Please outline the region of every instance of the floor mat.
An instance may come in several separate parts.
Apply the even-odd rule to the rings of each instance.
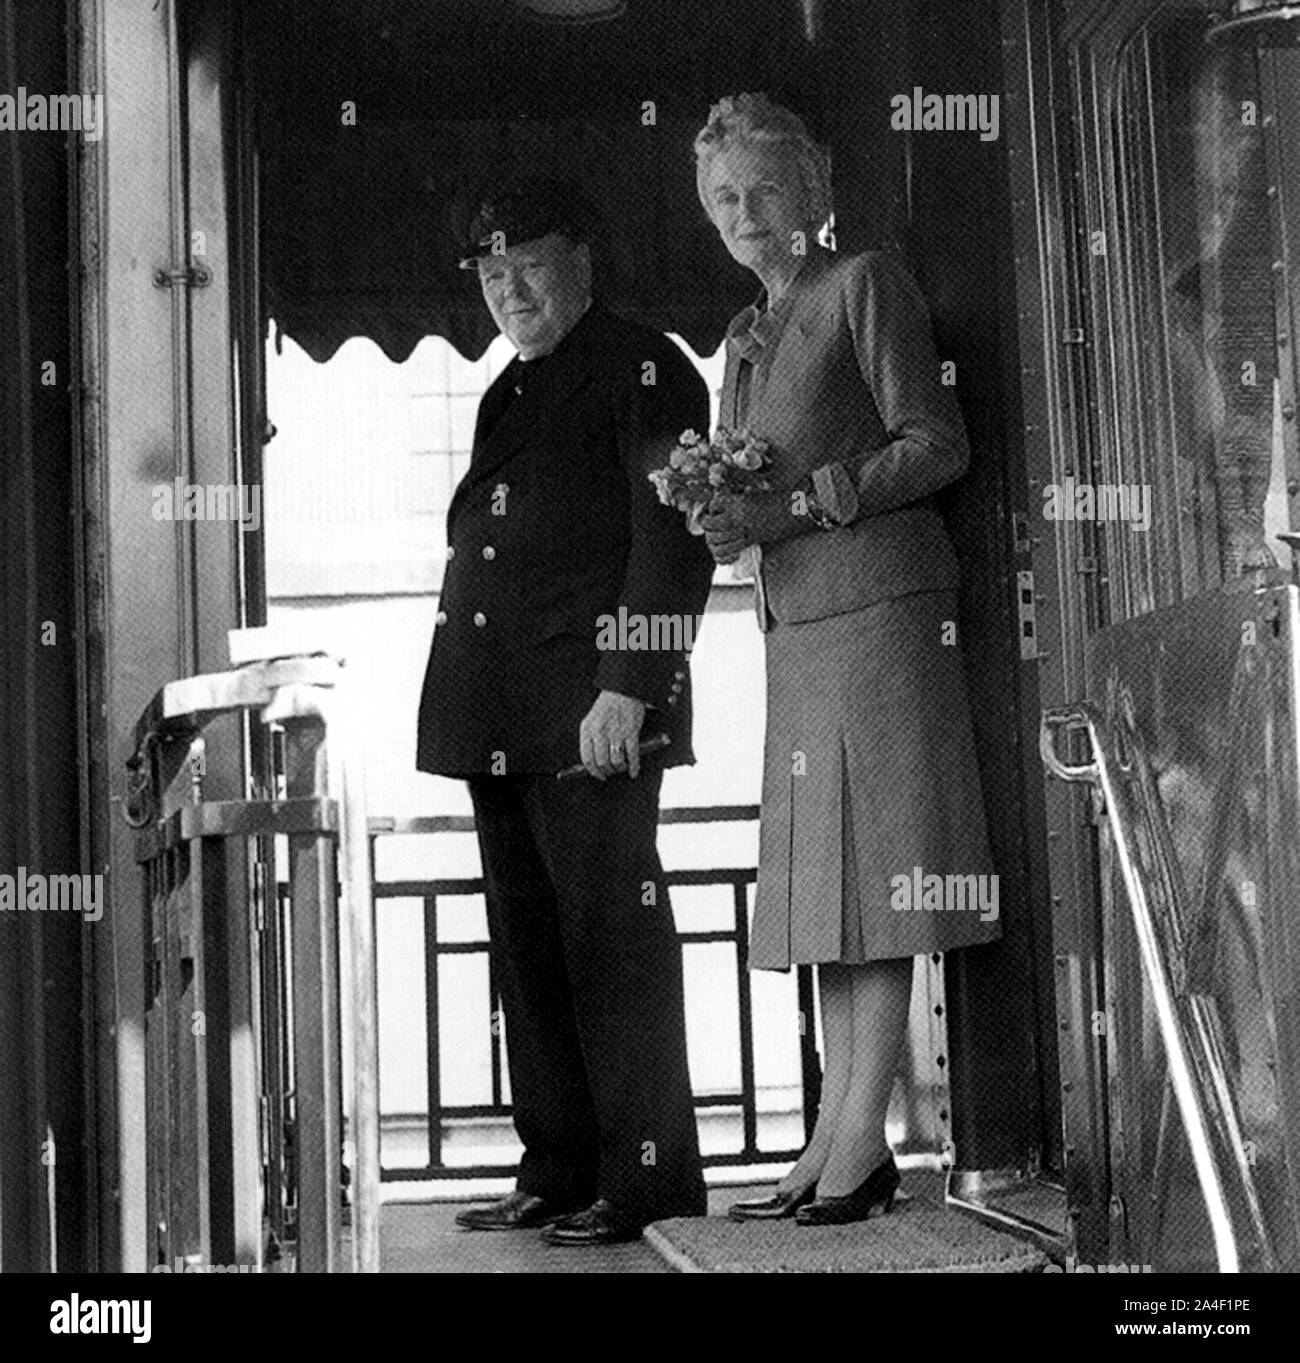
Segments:
[[[915,1200],[897,1204],[891,1214],[844,1226],[799,1227],[790,1220],[737,1223],[721,1217],[675,1219],[656,1223],[646,1230],[646,1240],[677,1270],[687,1272],[738,1273],[789,1272],[914,1273],[1026,1273],[1042,1271],[1051,1260],[1033,1244],[988,1226],[956,1210]]]

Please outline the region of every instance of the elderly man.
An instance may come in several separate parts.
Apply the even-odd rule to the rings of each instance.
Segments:
[[[681,514],[660,505],[646,474],[663,463],[683,428],[708,428],[707,388],[681,352],[660,334],[601,309],[591,298],[593,208],[572,185],[536,180],[516,184],[479,205],[462,267],[476,269],[494,323],[519,351],[480,402],[471,464],[448,509],[448,564],[420,709],[418,767],[469,781],[485,882],[490,938],[504,1009],[515,1124],[524,1147],[515,1193],[456,1218],[467,1229],[540,1228],[552,1244],[595,1245],[636,1238],[651,1219],[704,1213],[705,1203],[686,1057],[680,949],[655,841],[662,769],[691,761],[689,668],[679,633],[662,628],[665,616],[692,628],[707,600],[712,564],[704,543],[688,534]],[[628,618],[655,619],[676,649],[602,649],[616,633],[598,622]],[[581,763],[581,775],[557,780],[559,771]]]

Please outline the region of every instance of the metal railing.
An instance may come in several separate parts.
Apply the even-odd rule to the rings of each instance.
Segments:
[[[482,877],[379,880],[376,873],[376,843],[383,836],[474,833],[472,816],[438,816],[412,819],[373,818],[369,821],[371,886],[376,915],[385,901],[416,900],[422,901],[425,984],[424,1009],[427,1051],[427,1160],[424,1166],[384,1167],[380,1178],[386,1182],[499,1177],[512,1173],[515,1163],[446,1164],[444,1157],[444,1129],[447,1123],[476,1118],[508,1119],[512,1113],[503,1091],[505,1040],[491,1018],[499,1016],[500,1002],[487,939],[441,941],[439,899],[484,894]],[[665,870],[668,887],[731,886],[732,922],[722,929],[678,930],[681,946],[727,943],[735,950],[740,1082],[739,1092],[696,1093],[695,1109],[741,1108],[742,1149],[704,1155],[705,1167],[739,1166],[793,1161],[801,1151],[759,1149],[754,1039],[748,960],[747,886],[756,881],[755,867]],[[490,1102],[480,1104],[444,1103],[440,1070],[439,964],[443,957],[479,955],[488,959],[488,1007],[482,1023],[490,1038]],[[813,1025],[814,993],[811,967],[797,967],[797,999],[801,1018],[800,1062],[805,1138],[812,1136],[821,1077]],[[758,820],[758,806],[666,808],[660,815],[660,825],[751,822]]]
[[[1161,822],[1131,707],[1121,707],[1119,734],[1097,706],[1084,702],[1042,712],[1039,749],[1045,767],[1061,781],[1092,784],[1102,799],[1169,1070],[1169,1077],[1189,1144],[1196,1175],[1210,1222],[1219,1272],[1240,1272],[1240,1257],[1226,1193],[1212,1144],[1204,1099],[1197,1082],[1198,1071],[1213,1088],[1218,1118],[1230,1124],[1229,1146],[1243,1147],[1230,1100],[1225,1103],[1226,1083],[1214,1081],[1218,1067],[1206,1031],[1194,1005],[1180,998],[1170,980],[1180,972],[1178,925],[1186,919],[1179,901],[1179,873],[1160,830]],[[1085,728],[1094,760],[1081,766],[1062,763],[1055,746],[1055,730],[1065,727]],[[1139,828],[1148,830],[1147,848],[1156,864],[1145,866],[1136,841]],[[1153,908],[1153,898],[1164,904],[1166,912],[1158,915]],[[1255,1190],[1247,1173],[1245,1185],[1249,1196]]]
[[[345,1266],[343,1136],[345,1116],[353,1149],[351,1265],[357,1271],[377,1272],[379,1152],[375,976],[364,798],[351,709],[338,692],[342,669],[333,657],[280,657],[228,672],[169,682],[140,718],[123,812],[138,832],[136,855],[144,870],[147,983],[145,1007],[147,1208],[156,1263],[264,1264],[292,1230],[297,1268],[331,1272]],[[204,730],[216,717],[254,712],[283,735],[281,788],[263,799],[204,799]],[[289,881],[281,915],[265,911],[258,885],[270,884],[268,848],[280,836],[287,840]],[[344,1092],[344,1049],[351,1060],[351,1085]]]
[[[138,832],[136,854],[143,869],[148,973],[145,1008],[147,1202],[155,1262],[268,1264],[288,1245],[299,1271],[378,1270],[378,1187],[382,1181],[503,1176],[512,1164],[449,1165],[443,1156],[446,1124],[473,1117],[507,1119],[504,1036],[491,1022],[500,1000],[489,972],[490,1101],[479,1105],[445,1103],[439,1070],[439,963],[451,955],[490,955],[488,940],[440,941],[440,898],[483,894],[481,877],[376,881],[376,843],[387,835],[473,833],[471,817],[367,820],[354,716],[341,689],[342,671],[334,657],[278,655],[227,672],[170,682],[160,690],[139,720],[123,811]],[[412,898],[423,903],[428,1097],[428,1154],[424,1167],[381,1169],[375,943],[378,902]],[[753,866],[667,870],[669,887],[730,887],[730,923],[678,932],[682,947],[726,943],[735,954],[739,1089],[695,1094],[696,1110],[740,1109],[741,1148],[707,1155],[707,1167],[793,1161],[799,1149],[760,1149],[752,997],[748,966],[748,888],[757,877]],[[206,744],[239,742],[239,729],[210,727],[219,716],[260,719],[253,732],[276,737],[269,787],[254,798],[217,800],[204,796]],[[796,971],[804,1135],[811,1135],[822,1078],[815,1042],[812,970]],[[665,809],[663,825],[754,822],[757,806]],[[347,1245],[345,1187],[351,1182],[352,1235]]]

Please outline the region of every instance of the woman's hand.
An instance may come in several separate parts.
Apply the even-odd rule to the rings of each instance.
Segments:
[[[789,494],[777,491],[740,493],[720,493],[714,496],[700,522],[705,532],[706,542],[717,564],[735,563],[746,546],[772,544],[816,529],[810,516],[793,514]]]

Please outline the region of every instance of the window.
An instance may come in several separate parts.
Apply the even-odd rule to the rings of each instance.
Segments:
[[[1279,201],[1269,190],[1278,178],[1278,114],[1263,64],[1276,59],[1253,49],[1206,44],[1203,18],[1181,7],[1164,14],[1125,49],[1116,74],[1108,138],[1109,170],[1094,201],[1105,231],[1087,223],[1092,276],[1104,298],[1095,332],[1103,355],[1103,391],[1111,398],[1102,429],[1102,464],[1093,481],[1133,490],[1135,514],[1145,502],[1150,519],[1107,528],[1105,537],[1117,614],[1138,614],[1217,587],[1253,567],[1289,565],[1275,533],[1288,527],[1285,442],[1294,440],[1294,422],[1283,421],[1280,360],[1290,365],[1289,349],[1279,345],[1278,308],[1285,318],[1285,276],[1273,267],[1279,257]]]
[[[324,364],[315,363],[289,339],[267,352],[268,405],[277,433],[265,456],[268,596],[273,600],[424,594],[440,591],[446,549],[445,520],[453,491],[469,465],[477,407],[484,391],[514,355],[509,342],[499,336],[479,361],[467,361],[441,337],[427,337],[401,366],[392,362],[369,339],[350,339]],[[679,341],[710,386],[712,419],[716,423],[725,351],[702,361]]]

